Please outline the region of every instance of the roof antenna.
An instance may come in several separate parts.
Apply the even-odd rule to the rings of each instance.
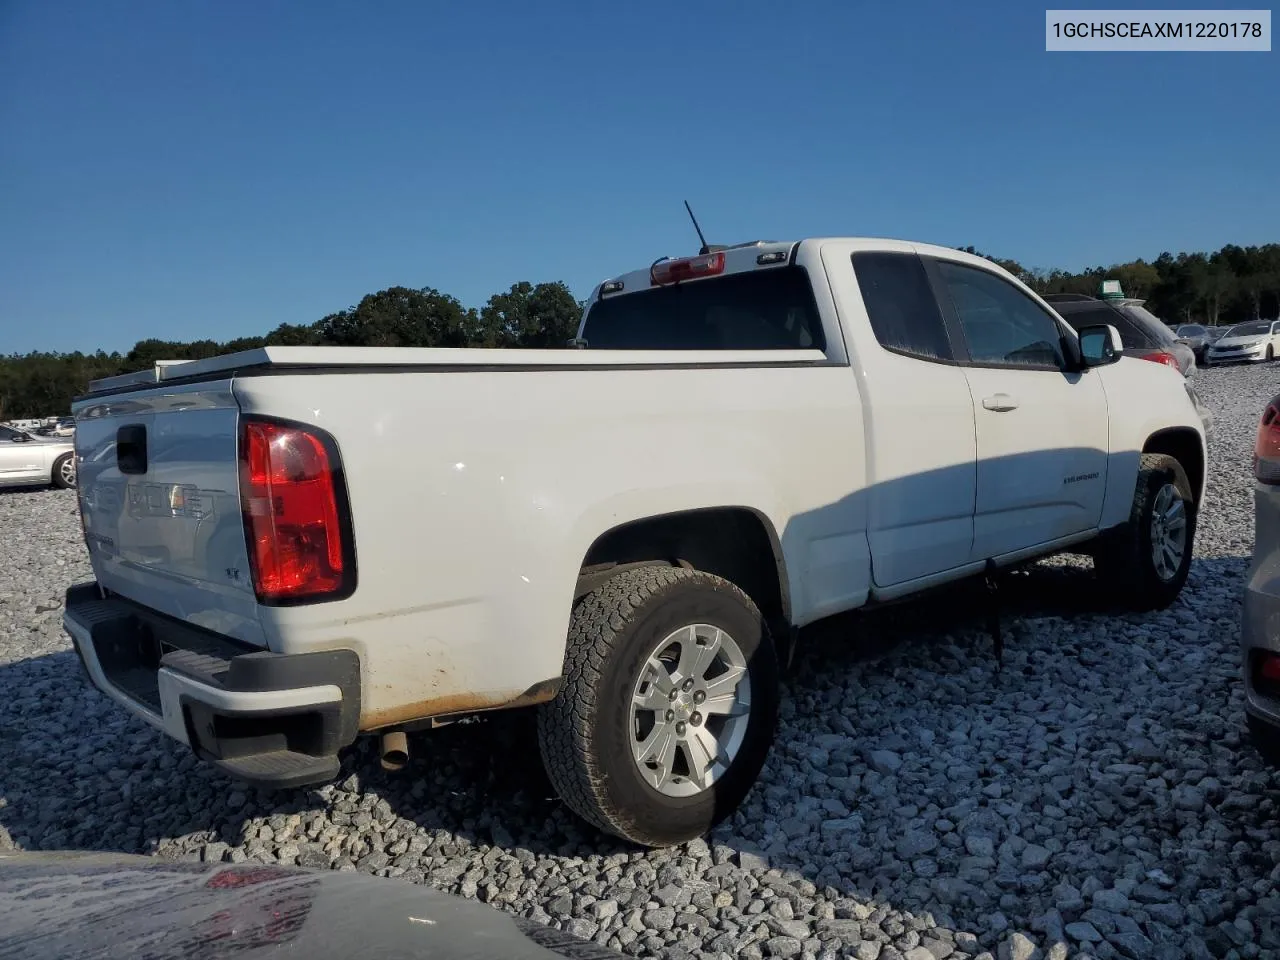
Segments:
[[[684,204],[699,238],[701,245],[699,255],[705,255],[711,252],[694,214],[687,200],[685,200]]]

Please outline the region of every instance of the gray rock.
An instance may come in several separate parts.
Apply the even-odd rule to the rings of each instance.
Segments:
[[[1172,792],[1172,800],[1176,809],[1194,812],[1199,812],[1204,808],[1205,802],[1204,792],[1194,787],[1183,785],[1175,788]]]
[[[1023,933],[1016,932],[1001,943],[998,953],[999,960],[1032,960],[1039,952],[1037,944]]]
[[[994,842],[991,837],[980,835],[967,835],[964,842],[966,850],[971,856],[980,857],[993,857],[995,848]]]
[[[773,920],[770,925],[781,935],[802,941],[808,938],[812,934],[810,924],[803,920]]]
[[[671,907],[661,907],[656,909],[645,911],[642,917],[643,926],[648,929],[662,931],[672,930],[675,922],[676,911]]]
[[[1097,929],[1090,923],[1081,921],[1066,924],[1065,931],[1067,935],[1078,942],[1089,943],[1098,943],[1104,939]]]
[[[1182,926],[1186,919],[1186,911],[1181,905],[1174,903],[1149,904],[1145,909],[1152,919],[1176,929]]]
[[[1022,866],[1029,870],[1041,870],[1048,864],[1051,856],[1050,851],[1044,847],[1037,844],[1029,844],[1022,852]]]
[[[896,774],[903,764],[903,759],[899,754],[891,750],[877,750],[870,753],[870,766],[879,773],[886,775]]]
[[[1116,888],[1097,891],[1092,898],[1092,903],[1095,908],[1118,914],[1127,912],[1130,907],[1130,902],[1127,896]]]
[[[792,937],[781,936],[771,938],[765,942],[765,954],[770,957],[791,958],[799,956],[804,948],[801,941]]]
[[[939,842],[935,834],[923,831],[910,831],[901,837],[896,844],[897,855],[903,860],[912,860],[937,848]]]

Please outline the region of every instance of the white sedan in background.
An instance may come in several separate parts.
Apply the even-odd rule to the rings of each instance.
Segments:
[[[1217,340],[1206,347],[1205,364],[1249,361],[1271,361],[1280,355],[1280,320],[1264,321],[1247,322],[1231,327]]]
[[[52,485],[63,489],[76,486],[76,464],[72,437],[41,437],[0,425],[0,487],[19,485]]]

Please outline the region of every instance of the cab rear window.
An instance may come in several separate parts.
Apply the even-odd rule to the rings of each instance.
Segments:
[[[595,303],[588,312],[582,334],[588,349],[673,350],[748,350],[825,349],[826,345],[808,274],[802,267],[789,266],[692,281],[616,295]]]

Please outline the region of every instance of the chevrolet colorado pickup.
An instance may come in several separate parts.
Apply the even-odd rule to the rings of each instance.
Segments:
[[[1204,431],[1178,371],[1125,356],[1114,326],[1071,328],[1042,299],[995,264],[950,249],[890,240],[812,239],[711,247],[603,282],[592,292],[573,344],[553,350],[270,347],[97,382],[75,403],[78,498],[95,580],[68,590],[64,622],[92,682],[125,707],[235,777],[265,786],[308,785],[337,775],[340,751],[362,733],[381,734],[388,764],[405,761],[404,733],[493,709],[534,706],[543,761],[565,804],[591,824],[642,845],[671,845],[702,834],[736,808],[757,778],[775,734],[780,668],[789,661],[801,625],[1061,551],[1092,552],[1104,582],[1138,609],[1169,605],[1186,582],[1206,465]]]

